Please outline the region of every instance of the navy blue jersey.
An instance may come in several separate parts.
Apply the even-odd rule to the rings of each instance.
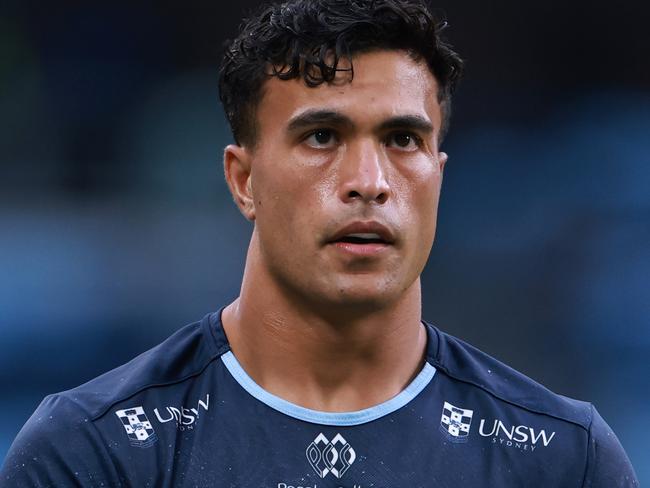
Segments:
[[[166,341],[128,363],[77,388],[46,397],[18,435],[0,471],[0,486],[167,487],[363,488],[378,487],[638,487],[633,469],[617,438],[591,404],[561,397],[476,349],[426,323],[428,340],[425,366],[404,391],[384,403],[360,411],[337,413],[309,410],[266,392],[247,375],[231,352],[217,312],[177,332]]]

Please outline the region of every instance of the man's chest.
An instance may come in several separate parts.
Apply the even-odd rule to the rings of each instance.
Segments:
[[[199,407],[196,412],[170,409],[157,409],[147,416],[152,428],[143,434],[156,440],[151,444],[123,443],[112,452],[121,471],[127,472],[133,486],[203,486],[293,488],[339,487],[343,488],[461,486],[580,486],[580,469],[564,468],[561,450],[551,446],[554,440],[529,431],[502,428],[492,431],[490,424],[477,425],[477,419],[451,417],[412,405],[366,424],[353,426],[327,426],[301,421],[275,411],[257,402],[228,405],[214,399],[207,409]]]

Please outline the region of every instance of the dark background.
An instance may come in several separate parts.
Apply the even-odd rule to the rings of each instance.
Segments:
[[[160,342],[176,329],[237,297],[250,227],[237,212],[223,181],[220,153],[230,139],[216,92],[217,68],[223,40],[234,35],[243,13],[257,2],[239,1],[236,6],[194,1],[145,3],[68,1],[47,3],[5,2],[0,11],[0,457],[43,396],[82,383]],[[456,96],[451,132],[443,147],[451,156],[445,172],[437,241],[423,279],[425,317],[563,394],[593,402],[621,438],[644,485],[649,483],[650,381],[650,2],[545,2],[446,0],[437,3],[450,22],[448,37],[467,61],[466,77]]]

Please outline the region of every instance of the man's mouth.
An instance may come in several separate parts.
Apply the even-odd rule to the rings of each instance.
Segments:
[[[376,255],[383,252],[392,247],[395,242],[395,237],[391,230],[386,226],[375,221],[360,221],[353,222],[340,228],[327,242],[336,249],[349,255],[354,255],[360,257],[368,257]]]
[[[387,244],[386,240],[383,239],[379,234],[373,233],[352,233],[343,236],[332,242],[340,242],[354,244]]]

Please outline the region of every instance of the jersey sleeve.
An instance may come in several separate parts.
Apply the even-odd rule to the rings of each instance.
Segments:
[[[589,438],[587,472],[584,485],[585,488],[639,488],[639,482],[629,459],[618,439],[609,426],[592,405],[592,420],[589,432]]]
[[[0,469],[0,487],[61,487],[122,486],[103,441],[88,415],[73,401],[61,395],[47,396],[21,430],[10,448],[3,465]]]

